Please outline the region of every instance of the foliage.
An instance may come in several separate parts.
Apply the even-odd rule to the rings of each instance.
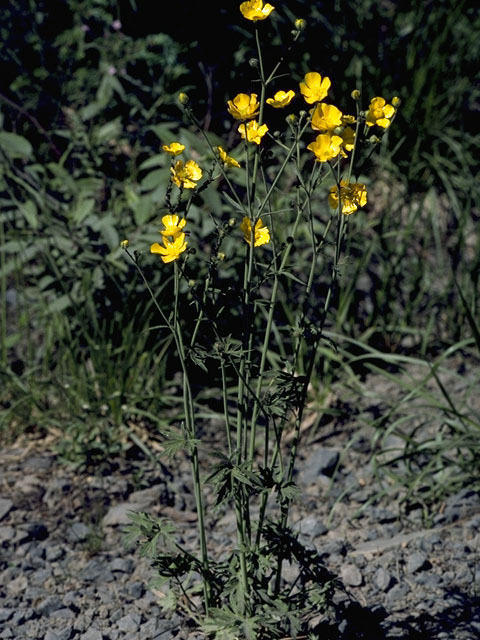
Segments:
[[[231,152],[217,144],[217,138],[199,124],[194,103],[185,92],[178,95],[185,114],[203,142],[204,152],[176,140],[162,147],[171,160],[170,181],[166,189],[160,238],[149,247],[162,273],[173,274],[173,289],[157,291],[151,284],[135,242],[125,239],[122,246],[144,283],[166,335],[170,335],[181,374],[183,409],[176,428],[164,433],[166,454],[174,455],[183,448],[190,461],[198,528],[198,549],[186,551],[176,540],[168,522],[133,513],[129,539],[138,536],[142,553],[151,556],[159,578],[155,584],[173,589],[176,599],[168,598],[169,604],[180,602],[201,630],[216,638],[277,638],[308,632],[312,618],[330,609],[338,581],[321,565],[319,553],[302,545],[288,523],[291,504],[299,495],[294,479],[303,414],[313,373],[332,341],[325,340],[325,328],[335,322],[336,310],[333,304],[341,288],[342,256],[352,214],[367,206],[367,186],[357,180],[358,166],[364,164],[394,121],[400,100],[375,97],[362,109],[360,92],[354,90],[349,99],[354,115],[324,102],[333,81],[316,71],[307,72],[298,89],[311,111],[292,105],[292,92],[275,92],[275,100],[267,100],[280,81],[290,87],[294,82],[281,74],[283,58],[269,68],[264,64],[262,40],[266,34],[255,24],[258,93],[239,93],[226,103],[243,142]],[[222,561],[211,552],[205,504],[205,483],[212,484],[216,507],[233,512],[236,523],[236,544]],[[220,422],[224,436],[217,439],[216,463],[205,480],[201,474],[201,417],[208,388],[221,396]],[[257,1],[242,6],[245,19],[256,22],[267,18],[274,8]],[[268,107],[287,110],[283,132],[270,133]],[[193,207],[202,198],[210,219],[209,233]],[[293,581],[286,580],[284,568],[288,562],[297,573]],[[292,32],[291,46],[302,36],[300,27]],[[285,435],[292,435],[292,445],[286,446]],[[314,291],[320,281],[324,290]]]

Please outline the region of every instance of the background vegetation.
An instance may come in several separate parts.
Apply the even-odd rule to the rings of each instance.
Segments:
[[[254,89],[244,72],[254,51],[251,32],[238,18],[238,4],[183,2],[181,11],[158,22],[155,3],[107,0],[11,1],[0,12],[2,82],[0,93],[0,408],[0,438],[9,442],[22,433],[55,434],[58,450],[68,461],[89,463],[116,453],[148,448],[146,433],[167,422],[171,406],[176,403],[175,371],[169,358],[170,339],[160,331],[146,331],[159,323],[143,287],[118,246],[123,238],[144,253],[156,237],[170,168],[160,145],[177,139],[202,154],[204,144],[183,120],[175,97],[185,90],[205,128],[230,147],[238,142],[225,109],[227,97]],[[369,205],[364,213],[356,214],[338,298],[329,331],[344,338],[336,358],[326,359],[318,376],[323,390],[346,371],[362,377],[374,367],[390,373],[411,357],[435,363],[448,352],[474,358],[479,342],[478,325],[480,260],[478,159],[480,138],[475,125],[480,107],[479,52],[480,15],[473,1],[339,0],[325,3],[290,0],[281,4],[268,24],[273,33],[271,52],[276,60],[298,16],[307,20],[307,28],[290,56],[288,86],[295,88],[307,70],[316,70],[332,78],[335,100],[347,100],[353,88],[361,89],[366,104],[373,95],[401,96],[402,107],[374,166],[363,167],[369,178]],[[478,477],[478,422],[452,409],[445,399],[452,430],[469,452],[467,481]],[[171,285],[157,261],[145,255],[144,263],[154,290],[168,292]],[[207,209],[229,219],[214,191],[204,193],[195,206],[198,217]],[[208,11],[213,17],[200,32],[198,26]],[[437,446],[431,459],[444,459]]]

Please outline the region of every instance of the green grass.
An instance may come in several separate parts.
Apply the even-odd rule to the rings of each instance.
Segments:
[[[136,276],[118,247],[126,236],[146,253],[156,234],[169,177],[168,160],[159,151],[162,142],[178,139],[203,154],[203,143],[173,107],[176,91],[185,89],[186,49],[168,36],[132,37],[111,32],[117,6],[108,1],[95,13],[95,3],[88,3],[84,17],[91,31],[81,31],[82,20],[74,2],[68,2],[69,16],[53,45],[43,38],[41,16],[31,21],[30,44],[38,53],[38,67],[30,68],[21,57],[22,43],[10,33],[2,57],[17,69],[5,96],[0,96],[0,207],[0,378],[0,437],[7,443],[23,432],[60,433],[58,449],[64,459],[74,462],[122,453],[137,436],[129,424],[144,424],[151,429],[166,421],[173,400],[168,382],[174,378],[169,341]],[[480,255],[478,161],[480,139],[471,126],[479,96],[472,68],[478,52],[477,20],[470,3],[438,2],[394,11],[389,3],[332,3],[324,12],[305,2],[291,2],[273,23],[279,33],[290,17],[306,16],[308,27],[290,70],[296,83],[307,69],[330,70],[337,97],[360,87],[367,103],[374,87],[389,99],[396,92],[404,103],[374,166],[368,159],[362,170],[369,181],[369,204],[365,212],[351,216],[347,259],[341,264],[341,286],[327,323],[333,339],[319,351],[318,374],[324,390],[347,371],[361,377],[374,369],[367,356],[375,355],[375,370],[397,383],[402,399],[388,414],[388,430],[404,439],[404,449],[391,469],[391,479],[428,505],[440,497],[424,487],[427,471],[440,479],[437,486],[448,492],[469,481],[469,469],[477,465],[478,418],[465,412],[462,399],[445,392],[435,375],[453,348],[459,358],[465,344],[469,351],[478,337]],[[403,433],[402,427],[419,399],[441,415],[441,438],[425,439],[417,433]],[[214,188],[193,203],[192,218],[201,227],[206,246],[213,228],[210,213],[227,220],[231,212]],[[208,115],[218,128],[211,141],[220,145],[230,134],[225,125],[224,99],[213,85]],[[390,372],[392,366],[405,366],[409,359],[425,368],[425,377],[410,384]],[[173,285],[143,256],[152,287],[167,299]],[[295,272],[300,278],[308,256],[308,248],[295,247]],[[43,93],[47,74],[62,89],[56,96]],[[331,37],[328,51],[313,55],[320,34]],[[240,89],[237,78],[226,77],[228,96]],[[200,106],[208,104],[199,83],[192,90]],[[250,42],[245,38],[236,63],[249,56]],[[38,86],[49,108],[47,121],[38,99]],[[433,401],[425,385],[435,383],[440,397]],[[240,286],[233,263],[224,274]],[[283,322],[290,318],[289,297],[284,296]],[[377,40],[363,38],[372,26],[379,32]],[[321,277],[314,287],[320,300],[325,284]],[[323,192],[319,198],[318,229],[323,218]],[[111,75],[108,65],[114,56],[119,73]],[[321,255],[327,269],[331,255],[331,246]],[[465,459],[451,460],[451,451],[467,453]],[[405,478],[394,469],[401,461],[408,472]],[[5,24],[15,25],[15,11],[10,9]],[[294,183],[286,180],[281,187],[289,195]],[[342,334],[346,339],[340,345],[334,336]],[[379,452],[387,445],[377,437]],[[297,295],[293,280],[289,292]]]

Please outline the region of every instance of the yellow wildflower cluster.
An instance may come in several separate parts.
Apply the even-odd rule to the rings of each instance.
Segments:
[[[203,174],[202,170],[196,162],[192,160],[188,160],[185,164],[182,160],[177,160],[175,164],[170,169],[172,176],[171,180],[177,187],[181,188],[192,189],[196,187]],[[164,144],[162,148],[165,152],[173,157],[180,155],[185,149],[185,145],[178,142],[173,142],[168,145]]]
[[[305,75],[304,82],[300,82],[300,90],[307,104],[316,104],[311,113],[312,117],[311,122],[312,129],[320,132],[315,141],[306,147],[314,153],[317,162],[326,162],[336,157],[340,154],[346,158],[346,152],[353,150],[355,134],[352,128],[346,125],[355,123],[355,117],[343,114],[335,105],[320,103],[328,94],[331,83],[330,78],[321,76],[318,72],[310,72]]]
[[[180,219],[178,215],[167,215],[162,218],[164,229],[159,231],[162,235],[163,246],[158,243],[151,244],[150,252],[156,254],[160,254],[161,258],[164,263],[168,263],[178,259],[181,254],[187,249],[187,243],[185,239],[185,234],[182,230],[186,223],[186,219]],[[171,240],[167,239],[170,235]]]
[[[240,93],[232,100],[228,100],[227,104],[229,113],[236,119],[242,121],[238,128],[241,137],[249,142],[260,144],[262,138],[268,130],[267,124],[260,125],[254,118],[259,113],[260,107],[257,98],[257,94],[249,94]]]
[[[358,208],[366,205],[367,201],[367,191],[365,185],[360,183],[349,183],[343,179],[340,184],[340,196],[342,209],[342,213],[348,215],[354,213]],[[339,201],[338,187],[336,185],[331,188],[328,199],[330,207],[335,210],[338,207]]]
[[[192,189],[196,187],[198,182],[201,178],[203,174],[202,170],[196,162],[192,160],[190,160],[185,163],[179,159],[172,168],[171,166],[172,180],[177,187],[181,188]]]

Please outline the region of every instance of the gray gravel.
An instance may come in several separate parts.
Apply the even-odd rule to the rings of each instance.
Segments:
[[[122,462],[94,473],[76,472],[61,466],[50,453],[25,454],[21,449],[10,449],[0,455],[3,474],[0,489],[0,639],[67,640],[180,640],[197,638],[178,615],[165,619],[159,604],[159,596],[147,587],[154,575],[147,561],[124,546],[124,525],[129,511],[144,510],[174,519],[187,545],[196,539],[192,494],[188,489],[188,466],[180,462],[171,478],[163,468],[146,461]],[[292,510],[292,522],[304,543],[313,544],[321,554],[326,567],[341,577],[348,595],[338,596],[338,621],[334,628],[325,628],[322,638],[367,638],[371,640],[396,638],[473,640],[480,636],[480,593],[480,496],[468,490],[450,498],[431,529],[423,527],[419,518],[401,516],[395,505],[386,498],[361,510],[373,497],[376,486],[363,451],[351,449],[349,457],[339,454],[341,443],[329,448],[319,443],[309,447],[296,480],[304,492],[303,501]],[[224,551],[232,542],[232,521],[229,514],[219,515],[216,529],[210,533],[211,550]],[[334,473],[334,483],[315,482],[314,470],[321,478]],[[143,478],[135,485],[133,478]]]

